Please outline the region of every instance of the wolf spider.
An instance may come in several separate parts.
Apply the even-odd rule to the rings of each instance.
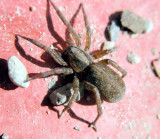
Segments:
[[[75,42],[75,43],[71,40],[67,40],[68,46],[63,52],[61,57],[55,50],[33,39],[17,34],[16,33],[16,37],[18,36],[24,39],[29,41],[35,45],[39,47],[50,54],[53,59],[60,65],[65,67],[56,68],[49,70],[51,71],[41,72],[37,74],[33,77],[27,80],[28,81],[32,80],[32,79],[49,77],[49,76],[61,74],[66,75],[72,74],[74,78],[73,79],[73,87],[74,93],[69,102],[67,106],[63,109],[61,115],[60,113],[60,117],[62,116],[64,112],[68,110],[76,100],[77,96],[78,96],[79,88],[80,81],[79,77],[83,77],[81,80],[82,83],[86,89],[94,93],[95,98],[97,106],[98,114],[94,121],[89,125],[94,128],[96,131],[96,124],[98,120],[101,116],[103,112],[102,111],[102,103],[101,98],[103,97],[107,102],[111,102],[111,103],[119,101],[122,99],[125,93],[125,84],[122,78],[127,74],[125,70],[121,68],[118,64],[113,61],[109,59],[104,59],[98,62],[99,63],[94,62],[94,59],[97,59],[115,50],[113,49],[115,48],[107,50],[102,50],[91,56],[89,53],[89,51],[91,44],[91,31],[87,16],[85,11],[84,8],[83,4],[80,4],[83,14],[86,30],[86,41],[84,50],[82,50],[80,38],[79,37],[72,27],[70,23],[69,23],[61,12],[51,0],[49,0],[59,17],[67,28],[67,29],[72,36]],[[121,76],[114,71],[114,70],[107,66],[108,64],[112,66],[121,72],[122,74]]]

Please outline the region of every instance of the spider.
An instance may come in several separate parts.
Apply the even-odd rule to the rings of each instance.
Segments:
[[[126,76],[127,72],[123,69],[115,62],[109,59],[104,59],[96,63],[96,62],[93,61],[115,50],[114,49],[104,50],[102,50],[91,56],[89,53],[89,51],[91,44],[91,31],[87,16],[82,3],[80,5],[82,9],[85,24],[86,32],[86,42],[84,50],[83,50],[81,46],[81,42],[79,37],[72,27],[70,23],[69,23],[61,12],[51,0],[49,0],[51,4],[73,38],[75,42],[71,40],[67,40],[68,45],[66,49],[63,51],[62,56],[58,54],[55,50],[33,39],[17,34],[16,33],[16,37],[20,37],[31,42],[32,43],[50,54],[53,59],[60,65],[65,67],[54,68],[49,71],[37,73],[35,76],[25,81],[29,81],[33,79],[39,78],[43,78],[48,77],[53,75],[57,75],[61,74],[66,75],[72,74],[73,76],[73,87],[74,93],[69,102],[67,106],[65,106],[60,115],[60,117],[62,116],[64,112],[68,110],[76,100],[76,99],[78,95],[80,82],[83,84],[86,90],[93,92],[96,101],[98,114],[94,121],[93,122],[89,124],[89,126],[94,128],[97,132],[96,124],[98,120],[102,115],[103,112],[102,107],[102,103],[101,98],[104,98],[107,102],[111,102],[111,103],[120,101],[123,97],[125,93],[125,88],[126,90],[125,84],[122,78]],[[121,76],[108,66],[106,65],[110,65],[122,73],[122,75]],[[82,79],[78,78],[82,77]]]

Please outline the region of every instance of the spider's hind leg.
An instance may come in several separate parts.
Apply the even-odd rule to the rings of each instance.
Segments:
[[[76,101],[79,91],[79,79],[75,76],[74,75],[73,86],[74,93],[73,96],[72,95],[71,99],[68,104],[62,111],[62,112],[59,117],[60,119],[61,117],[65,111],[67,111],[70,107],[71,109],[72,104]]]

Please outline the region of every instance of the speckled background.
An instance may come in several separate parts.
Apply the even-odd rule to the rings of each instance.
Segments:
[[[132,38],[127,34],[120,33],[116,46],[120,47],[114,54],[113,56],[105,56],[115,61],[129,73],[124,79],[126,86],[126,95],[122,101],[114,104],[103,102],[104,110],[102,118],[97,123],[98,132],[97,133],[84,122],[75,118],[66,112],[61,119],[58,119],[56,110],[61,111],[64,106],[55,107],[54,111],[46,106],[41,106],[42,101],[46,95],[48,90],[47,86],[51,79],[50,77],[47,80],[39,79],[32,81],[29,87],[25,89],[24,88],[16,87],[9,81],[5,73],[1,74],[0,87],[0,134],[7,133],[9,138],[18,139],[26,139],[31,138],[35,139],[72,138],[90,138],[95,139],[99,137],[102,139],[127,139],[131,138],[136,139],[156,139],[160,138],[160,121],[157,117],[160,113],[160,79],[158,79],[152,71],[151,66],[151,61],[159,57],[160,47],[160,23],[160,4],[159,0],[154,0],[150,1],[146,0],[129,0],[125,2],[122,0],[75,0],[53,0],[55,3],[62,11],[69,21],[78,8],[80,2],[83,2],[92,28],[92,47],[90,51],[100,50],[101,43],[105,41],[104,32],[109,21],[109,16],[118,11],[128,9],[145,18],[153,20],[154,28],[150,33],[139,36],[135,38]],[[65,46],[65,27],[56,14],[52,7],[48,9],[46,0],[30,0],[26,1],[22,0],[0,0],[0,55],[1,61],[8,60],[9,57],[13,55],[17,56],[23,63],[26,67],[29,73],[36,73],[41,71],[45,71],[58,66],[47,53],[28,42],[20,38],[16,44],[14,35],[17,33],[33,38],[49,46],[53,43],[57,46],[55,50],[62,50]],[[79,117],[91,122],[97,115],[96,105],[91,105],[89,106],[76,103],[72,106],[72,111]],[[80,11],[75,19],[74,27],[76,31],[82,35],[81,39],[84,45],[85,39],[85,31],[82,11]],[[141,57],[141,62],[137,64],[131,64],[127,62],[126,57],[132,52],[133,52]],[[33,11],[29,10],[30,5],[37,8]],[[81,130],[79,131],[72,129],[77,125]],[[51,13],[47,16],[47,9]],[[153,48],[157,51],[153,54]],[[1,69],[5,67],[0,67]]]

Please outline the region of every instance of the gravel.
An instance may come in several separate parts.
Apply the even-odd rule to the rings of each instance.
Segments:
[[[121,18],[121,22],[122,26],[128,29],[134,33],[137,34],[141,34],[144,30],[145,24],[146,26],[145,20],[141,17],[132,12],[128,10],[124,10],[122,13]]]
[[[24,82],[25,80],[29,78],[28,73],[25,67],[19,59],[15,56],[11,56],[8,60],[8,72],[10,80],[16,85],[21,87],[25,88],[29,87],[30,82]]]
[[[112,21],[111,23],[107,28],[107,32],[109,39],[109,41],[114,42],[116,42],[118,39],[119,34],[120,30],[120,26],[118,25],[116,21]]]
[[[3,133],[2,137],[1,135],[1,139],[8,139],[9,137],[6,133]]]
[[[132,64],[139,63],[140,63],[141,59],[141,57],[133,53],[129,54],[127,57],[127,61]]]
[[[67,85],[61,87],[56,90],[53,91],[49,96],[49,98],[52,104],[55,105],[63,105],[61,104],[65,105],[69,105],[68,104],[74,92],[72,83],[68,83]],[[78,93],[77,100],[78,101],[83,97],[84,91],[84,87],[81,83],[80,86],[80,92]]]

